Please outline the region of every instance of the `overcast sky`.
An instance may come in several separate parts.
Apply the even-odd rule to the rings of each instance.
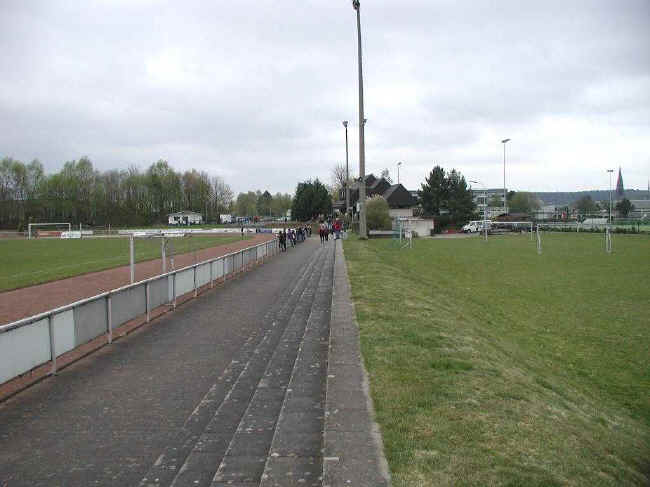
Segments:
[[[59,1],[0,0],[0,157],[10,156],[27,162],[37,157],[49,172],[58,171],[64,162],[88,155],[99,170],[137,165],[144,168],[162,157],[178,170],[194,168],[222,176],[236,192],[257,189],[292,193],[300,180],[316,177],[330,183],[332,166],[345,161],[345,135],[341,120],[350,119],[350,168],[358,174],[358,91],[355,13],[349,0],[319,0],[155,1],[151,0]],[[514,190],[568,191],[609,187],[607,168],[622,168],[626,188],[646,188],[650,174],[650,0],[546,0],[542,2],[459,0],[361,0],[366,124],[366,173],[388,168],[396,180],[396,161],[403,161],[399,179],[410,189],[417,189],[435,163],[492,187],[503,186],[503,138],[512,138],[506,149],[506,186]]]

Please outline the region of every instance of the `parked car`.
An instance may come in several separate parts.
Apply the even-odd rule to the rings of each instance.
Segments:
[[[479,221],[471,221],[467,224],[462,227],[462,231],[465,233],[474,233],[484,231],[486,225],[489,231],[492,223],[490,220],[485,221],[484,219]]]

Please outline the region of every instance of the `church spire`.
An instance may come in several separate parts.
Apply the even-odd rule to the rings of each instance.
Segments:
[[[624,189],[622,175],[621,171],[621,167],[619,167],[618,180],[617,178],[616,189],[616,195],[621,198],[624,196]]]

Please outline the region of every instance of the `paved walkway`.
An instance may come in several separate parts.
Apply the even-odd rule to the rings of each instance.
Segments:
[[[202,296],[72,365],[0,405],[0,486],[205,486],[218,487],[323,486],[323,450],[335,448],[344,476],[326,470],[327,485],[380,485],[369,472],[378,468],[377,441],[353,435],[332,444],[337,426],[325,418],[327,396],[327,412],[337,409],[336,394],[327,392],[327,374],[330,350],[330,323],[336,242],[321,245],[314,237],[248,273]],[[340,389],[364,395],[352,374],[339,376]],[[365,400],[354,412],[369,435],[373,423],[364,417]],[[361,479],[361,483],[350,483],[349,479]],[[352,331],[350,320],[345,332]]]
[[[100,271],[89,273],[42,284],[0,293],[0,325],[5,324],[49,310],[126,285],[130,282],[130,268],[128,265]],[[230,253],[268,240],[274,237],[269,234],[257,234],[252,238],[194,252],[175,256],[175,265],[177,269],[198,262]],[[160,258],[135,264],[135,270],[136,280],[141,280],[158,275],[162,272],[162,262]]]

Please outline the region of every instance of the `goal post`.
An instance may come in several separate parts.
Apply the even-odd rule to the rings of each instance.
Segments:
[[[136,253],[136,240],[151,240],[160,239],[161,244],[160,253],[162,267],[161,271],[164,275],[167,271],[167,259],[169,258],[171,270],[175,270],[174,258],[176,251],[173,241],[175,240],[189,238],[193,234],[176,230],[170,231],[152,230],[154,231],[144,230],[138,230],[130,231],[120,231],[120,236],[125,237],[129,239],[129,259],[130,277],[131,283],[135,282],[136,275],[135,268],[137,258]]]
[[[70,232],[71,230],[71,223],[67,222],[53,223],[55,222],[48,222],[44,223],[28,223],[28,239],[31,239],[33,236],[32,228],[39,227],[53,227],[51,226],[67,227],[67,231]]]
[[[611,254],[612,252],[612,242],[610,228],[609,226],[606,227],[605,236],[605,249],[606,253]]]
[[[393,245],[401,249],[408,248],[412,248],[412,243],[414,231],[412,227],[411,222],[418,219],[413,219],[406,217],[399,217],[393,223],[393,234],[392,232]]]

